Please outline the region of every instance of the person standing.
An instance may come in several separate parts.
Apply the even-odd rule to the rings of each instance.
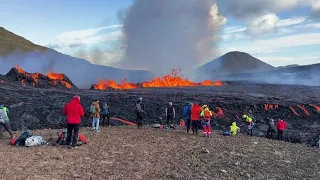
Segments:
[[[191,113],[192,129],[194,135],[195,133],[198,134],[198,128],[200,116],[200,109],[199,104],[196,103],[196,105],[195,103],[191,109]]]
[[[276,131],[274,121],[273,119],[269,119],[269,122],[267,123],[268,127],[266,138],[270,138],[269,139],[273,137],[273,133],[277,132]]]
[[[107,126],[111,125],[110,124],[110,108],[107,103],[105,103],[102,108],[102,113],[103,125],[105,125],[105,119],[107,119]]]
[[[248,129],[247,132],[248,135],[253,136],[253,128],[254,124],[253,119],[251,116],[247,115],[243,115],[242,117],[244,118],[247,124]]]
[[[211,127],[210,122],[212,117],[212,113],[209,109],[207,105],[206,105],[202,107],[204,107],[204,108],[201,112],[200,116],[203,118],[203,133],[205,137],[211,137]]]
[[[90,107],[90,111],[92,119],[92,125],[93,131],[100,132],[99,128],[100,114],[101,110],[100,109],[99,100],[95,99]]]
[[[173,103],[171,102],[167,103],[170,105],[165,108],[165,112],[167,120],[166,122],[168,127],[170,127],[171,124],[173,124],[173,120],[175,117],[175,108],[173,107]]]
[[[185,122],[186,120],[187,133],[189,133],[191,125],[191,103],[188,103],[184,108],[183,114],[184,118]]]
[[[145,113],[143,104],[142,103],[142,98],[138,98],[136,103],[135,106],[136,120],[138,129],[142,128],[142,125]]]
[[[286,128],[286,122],[284,120],[280,119],[279,120],[277,123],[276,128],[277,126],[278,136],[278,140],[283,140],[283,135],[284,131]]]
[[[67,145],[70,146],[72,134],[73,134],[72,147],[75,147],[77,143],[79,130],[81,121],[81,117],[85,116],[84,115],[84,111],[82,106],[80,103],[80,97],[78,96],[74,96],[70,102],[66,104],[63,110],[63,114],[67,116],[67,137],[66,142],[67,140]]]
[[[4,137],[3,136],[3,127],[4,127],[6,131],[10,134],[11,139],[14,139],[15,137],[15,135],[13,134],[9,120],[8,113],[9,115],[9,109],[2,104],[1,106],[0,104],[0,138]]]

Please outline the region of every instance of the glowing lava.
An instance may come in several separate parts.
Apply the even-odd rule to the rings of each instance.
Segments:
[[[131,89],[138,88],[138,85],[137,85],[133,83],[129,83],[126,79],[122,80],[123,81],[119,84],[118,84],[113,80],[105,80],[99,79],[98,83],[94,85],[94,89],[99,90],[106,90],[107,88],[120,89]]]
[[[55,86],[57,83],[57,81],[61,80],[59,81],[63,84],[64,84],[65,87],[70,88],[72,87],[71,84],[65,81],[64,80],[64,74],[52,72],[50,72],[46,75],[52,80],[53,80]]]
[[[18,73],[23,74],[29,77],[32,77],[34,81],[33,86],[35,86],[35,85],[38,81],[38,77],[39,73],[35,73],[31,74],[26,72],[18,65],[16,65],[16,70],[17,68]],[[25,85],[25,80],[21,80],[22,85]]]

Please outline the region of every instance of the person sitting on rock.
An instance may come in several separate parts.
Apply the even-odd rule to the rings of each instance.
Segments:
[[[232,136],[236,136],[240,130],[241,129],[237,126],[236,122],[233,122],[231,126],[230,127],[230,133]]]
[[[280,119],[279,120],[277,123],[276,128],[277,126],[278,136],[278,140],[283,140],[283,133],[286,128],[286,122],[284,120]]]
[[[244,118],[247,124],[248,129],[247,132],[248,135],[253,136],[253,127],[254,125],[253,118],[248,115],[243,115],[242,117]]]
[[[6,131],[10,134],[11,139],[14,139],[15,137],[15,136],[12,131],[8,116],[9,112],[8,108],[6,107],[2,104],[1,106],[0,104],[0,138],[4,137],[3,136],[3,127],[4,127]]]
[[[79,130],[81,121],[81,117],[85,116],[84,115],[84,111],[82,106],[80,103],[80,97],[78,96],[74,96],[70,102],[66,104],[63,111],[64,115],[67,115],[67,137],[66,142],[67,140],[67,145],[69,146],[71,142],[72,132],[73,134],[72,147],[75,147],[77,143]]]
[[[277,132],[276,131],[275,124],[274,125],[274,120],[273,119],[269,119],[268,124],[267,122],[268,128],[266,138],[270,138],[269,139],[273,137],[273,133]]]
[[[205,108],[201,111],[200,116],[201,117],[202,117],[204,122],[203,123],[203,133],[205,137],[211,137],[211,127],[210,122],[212,117],[212,113],[209,109],[207,105],[204,105],[203,108]]]
[[[90,107],[90,111],[92,119],[92,127],[93,131],[100,132],[99,128],[100,114],[101,110],[100,109],[99,100],[97,99],[95,100],[94,100]]]

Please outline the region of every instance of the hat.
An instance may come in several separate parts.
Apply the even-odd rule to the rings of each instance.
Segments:
[[[77,95],[72,98],[74,99],[76,99],[80,100],[80,96]]]

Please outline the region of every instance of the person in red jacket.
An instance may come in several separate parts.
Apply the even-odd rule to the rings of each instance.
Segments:
[[[286,128],[286,122],[284,120],[280,119],[279,120],[277,123],[276,128],[277,126],[278,136],[278,140],[281,140],[279,139],[283,140],[283,133]]]
[[[75,147],[77,143],[79,130],[80,125],[81,121],[81,117],[85,116],[84,115],[84,111],[82,106],[80,103],[80,97],[78,96],[74,96],[70,102],[66,104],[63,111],[64,115],[67,115],[67,137],[66,142],[67,140],[67,145],[69,146],[71,142],[72,133],[74,130],[74,133],[72,143],[72,147]]]
[[[191,113],[192,127],[192,131],[194,135],[194,133],[198,134],[198,128],[200,116],[200,112],[201,112],[200,108],[198,104],[194,104],[191,109]]]

